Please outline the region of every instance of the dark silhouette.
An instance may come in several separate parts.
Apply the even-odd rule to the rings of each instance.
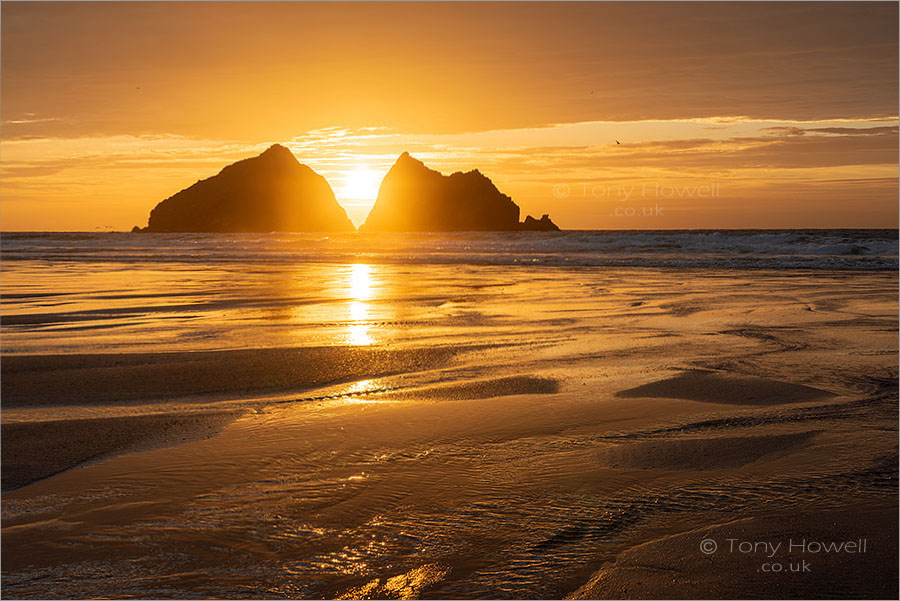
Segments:
[[[337,202],[330,186],[324,178],[305,165],[300,164],[287,148],[276,144],[258,156],[235,163],[224,168],[218,175],[201,181],[161,202],[151,211],[147,228],[134,227],[133,232],[229,232],[312,231],[331,232],[355,230],[345,211]]]
[[[551,221],[548,214],[543,214],[540,220],[536,220],[531,215],[527,216],[523,223],[520,224],[518,229],[526,231],[560,231],[560,228]]]
[[[529,217],[525,224],[519,224],[519,208],[510,197],[501,193],[488,178],[476,170],[444,176],[404,152],[397,160],[383,180],[376,201],[361,230],[369,232],[400,231],[511,231],[523,229],[559,230],[546,215],[539,221]]]

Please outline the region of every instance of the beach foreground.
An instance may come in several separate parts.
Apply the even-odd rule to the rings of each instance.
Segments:
[[[3,369],[3,589],[7,598],[47,597],[402,598],[540,597],[621,598],[894,598],[897,593],[897,276],[895,272],[401,264],[356,261],[263,266],[239,279],[230,265],[195,268],[168,264],[129,272],[127,293],[95,270],[54,271],[54,295],[26,286],[45,265],[4,262]],[[796,547],[800,541],[842,544],[825,551]],[[768,543],[743,552],[741,542]]]

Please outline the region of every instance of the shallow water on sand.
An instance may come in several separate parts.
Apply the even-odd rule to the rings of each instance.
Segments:
[[[189,265],[178,261],[114,270],[109,263],[60,264],[23,260],[3,264],[3,337],[4,368],[4,423],[236,409],[238,417],[213,437],[108,457],[8,493],[3,498],[3,587],[9,597],[340,597],[367,598],[558,597],[573,592],[616,553],[641,542],[742,517],[838,508],[897,507],[897,274],[890,272],[737,271],[345,262]],[[209,351],[198,372],[178,372],[198,351]],[[32,355],[70,355],[68,366],[36,358]],[[297,348],[316,355],[253,350]],[[234,380],[227,387],[212,387],[210,381]],[[51,402],[75,394],[78,402]]]

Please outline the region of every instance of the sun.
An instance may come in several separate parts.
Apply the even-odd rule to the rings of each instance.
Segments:
[[[381,180],[381,174],[377,171],[367,168],[357,168],[346,173],[344,179],[342,190],[342,197],[351,200],[369,200],[374,201],[377,196]]]

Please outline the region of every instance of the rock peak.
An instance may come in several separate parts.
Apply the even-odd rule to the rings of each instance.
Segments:
[[[292,151],[286,147],[277,143],[272,145],[263,152],[260,156],[269,156],[282,155],[286,154],[293,157]]]
[[[435,176],[440,176],[440,173],[429,168],[421,161],[413,157],[407,152],[403,152],[394,163],[385,179],[392,176],[395,178],[399,177],[404,179],[421,177],[425,174],[431,174]]]
[[[395,162],[395,165],[411,165],[424,166],[423,162],[411,156],[408,152],[404,151],[398,158]]]

